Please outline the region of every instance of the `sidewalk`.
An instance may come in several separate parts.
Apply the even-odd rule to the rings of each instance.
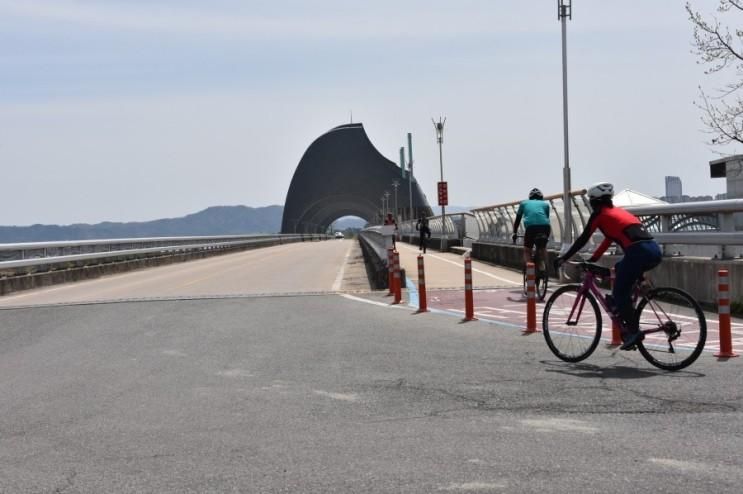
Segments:
[[[440,288],[464,288],[464,256],[452,253],[442,253],[428,249],[428,253],[424,255],[426,286],[429,290]],[[473,277],[473,286],[477,288],[491,287],[521,287],[523,282],[521,273],[472,259]],[[417,284],[418,279],[417,256],[422,253],[417,247],[398,241],[397,246],[400,256],[401,267],[405,269],[407,278]]]

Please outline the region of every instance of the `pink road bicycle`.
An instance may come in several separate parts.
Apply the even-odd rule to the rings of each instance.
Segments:
[[[648,280],[643,280],[633,288],[632,304],[636,307],[635,316],[645,337],[636,347],[646,360],[656,367],[671,371],[679,370],[693,363],[701,353],[705,345],[707,328],[704,313],[696,300],[683,290],[669,287],[654,287]],[[543,316],[543,333],[550,350],[560,359],[569,362],[578,362],[587,358],[598,347],[602,330],[602,317],[599,304],[614,322],[618,322],[622,328],[621,319],[610,311],[606,297],[597,284],[597,278],[609,279],[610,269],[585,261],[568,263],[579,268],[583,275],[582,283],[562,286],[553,293],[545,305]]]

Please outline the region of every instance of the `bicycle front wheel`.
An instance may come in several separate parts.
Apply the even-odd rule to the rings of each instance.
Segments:
[[[602,325],[601,315],[597,302],[591,293],[581,293],[580,285],[567,285],[560,288],[554,292],[545,305],[543,317],[543,333],[547,344],[551,351],[560,359],[569,362],[578,362],[584,360],[595,350],[600,340]]]
[[[653,365],[664,370],[675,371],[686,367],[695,361],[703,350],[706,340],[707,329],[705,316],[699,304],[688,293],[676,288],[659,287],[651,290],[639,303],[636,312],[640,330],[645,333],[645,340],[638,345],[638,349],[645,359]]]

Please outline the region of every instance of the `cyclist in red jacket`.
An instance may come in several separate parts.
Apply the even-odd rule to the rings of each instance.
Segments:
[[[555,261],[557,267],[576,254],[588,241],[597,228],[603,233],[604,239],[588,261],[595,262],[599,259],[612,243],[618,243],[625,255],[615,266],[616,277],[612,295],[616,310],[623,322],[622,350],[632,350],[645,337],[639,330],[639,322],[635,320],[634,309],[631,300],[631,291],[634,283],[642,277],[643,273],[656,267],[662,261],[662,253],[659,247],[637,217],[612,203],[613,185],[606,182],[601,182],[591,186],[588,191],[589,202],[593,211],[584,230],[567,251]]]

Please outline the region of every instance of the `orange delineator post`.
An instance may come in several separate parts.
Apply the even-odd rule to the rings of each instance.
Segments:
[[[718,307],[719,329],[719,339],[720,351],[714,355],[719,358],[729,358],[739,356],[733,351],[732,344],[729,289],[729,272],[725,269],[718,270]]]
[[[399,304],[401,301],[401,275],[400,268],[399,253],[395,250],[393,254],[394,260],[394,299],[393,304]]]
[[[388,291],[387,296],[390,296],[394,294],[394,251],[391,247],[387,249],[388,257],[388,286],[389,290]]]
[[[472,321],[477,320],[474,316],[474,309],[472,287],[472,277],[471,258],[467,256],[464,261],[465,279],[465,316],[464,321]]]
[[[622,345],[621,332],[619,321],[614,318],[614,315],[611,315],[612,327],[612,339],[609,346],[618,346]],[[615,268],[611,268],[610,273],[610,287],[613,291],[616,275]]]
[[[536,321],[536,306],[535,265],[532,261],[527,264],[527,322],[526,329],[522,332],[529,333],[537,332]]]
[[[427,306],[426,291],[425,281],[424,262],[423,256],[419,255],[417,258],[418,274],[418,285],[419,307],[417,313],[428,312]]]

